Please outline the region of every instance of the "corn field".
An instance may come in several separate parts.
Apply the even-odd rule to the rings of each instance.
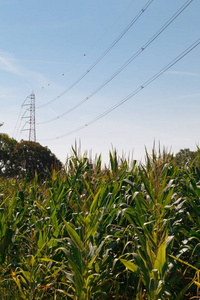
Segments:
[[[45,181],[40,181],[36,173],[33,181],[18,179],[0,179],[0,299],[6,300],[17,299],[50,299],[54,300],[67,299],[85,300],[94,299],[175,300],[184,299],[200,299],[200,153],[190,165],[176,166],[172,156],[164,152],[156,154],[154,150],[151,155],[146,153],[146,160],[144,164],[119,158],[115,150],[110,153],[110,167],[102,167],[101,155],[93,163],[87,157],[78,155],[74,149],[73,154],[68,160],[64,172],[52,172]]]

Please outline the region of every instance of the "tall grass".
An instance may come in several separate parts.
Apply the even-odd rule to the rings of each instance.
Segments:
[[[119,158],[115,150],[110,153],[110,167],[102,168],[101,157],[97,157],[95,162],[79,154],[73,148],[73,155],[67,160],[66,169],[61,173],[54,172],[43,182],[38,182],[37,173],[33,182],[0,179],[0,299],[119,299],[151,300],[166,299],[172,300],[185,299],[196,299],[200,297],[200,282],[199,278],[200,256],[200,160],[199,155],[191,165],[179,167],[174,164],[173,156],[165,152],[156,154],[154,149],[151,155],[146,152],[146,163],[142,164],[135,161],[130,162],[124,158]]]

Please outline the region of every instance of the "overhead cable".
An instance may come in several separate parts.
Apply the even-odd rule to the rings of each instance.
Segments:
[[[17,121],[14,129],[13,132],[12,136],[15,137],[16,140],[19,132],[19,130],[21,125],[22,119],[21,115],[23,106],[26,101],[28,97],[26,97],[26,98],[23,102],[21,106]],[[20,119],[20,123],[19,121]]]
[[[99,57],[81,76],[73,83],[63,92],[59,95],[53,99],[35,108],[37,108],[38,109],[46,106],[52,103],[64,95],[82,80],[98,63],[107,55],[110,51],[120,40],[128,31],[136,22],[140,17],[147,9],[151,4],[154,0],[149,0],[146,4],[142,9],[134,18],[128,25],[121,33]]]
[[[58,136],[54,138],[44,139],[42,139],[43,141],[60,139],[75,133],[85,128],[94,123],[108,114],[126,102],[140,92],[146,87],[154,81],[164,73],[177,63],[182,59],[200,44],[200,39],[199,39],[190,46],[183,52],[168,64],[148,80],[141,85],[139,87],[126,97],[120,101],[116,103],[116,104],[94,118],[87,123],[65,134]]]
[[[86,97],[78,103],[66,111],[59,115],[53,118],[46,121],[38,122],[37,125],[44,124],[57,120],[71,112],[83,104],[96,94],[99,91],[104,87],[112,80],[121,72],[135,59],[160,35],[182,12],[194,1],[192,0],[187,0],[184,5],[179,8],[175,14],[154,34],[145,44],[141,47],[114,73],[103,83],[92,92]]]
[[[133,5],[134,1],[131,1],[127,7],[125,9],[114,21],[109,28],[106,29],[103,33],[90,48],[87,49],[83,55],[84,56],[79,57],[75,63],[71,67],[67,69],[67,72],[63,72],[58,75],[57,76],[55,81],[54,79],[54,83],[59,81],[61,77],[65,76],[66,73],[70,73],[80,62],[86,55],[87,52],[87,55],[91,52],[93,48],[95,48],[98,43],[102,40],[102,38],[106,36],[106,35],[114,25],[115,24],[116,24],[121,17],[123,15],[124,15],[127,10],[129,10],[132,5]],[[50,86],[51,86],[51,83],[47,83],[40,86],[40,89],[45,89]],[[62,63],[66,64],[66,62],[63,62],[59,61],[56,63]]]

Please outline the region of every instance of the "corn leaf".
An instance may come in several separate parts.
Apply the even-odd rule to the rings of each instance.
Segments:
[[[126,268],[133,272],[137,272],[138,268],[133,262],[128,261],[124,259],[120,259],[120,260],[124,265]]]

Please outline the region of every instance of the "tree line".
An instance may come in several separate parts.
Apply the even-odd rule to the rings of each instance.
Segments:
[[[56,169],[58,170],[62,169],[62,164],[58,158],[46,147],[44,147],[38,143],[30,141],[23,141],[17,142],[14,138],[10,138],[7,134],[2,133],[0,136],[0,176],[6,176],[11,177],[16,176],[26,176],[27,172],[29,173],[29,178],[34,178],[36,171],[40,178],[45,178],[52,169]]]

